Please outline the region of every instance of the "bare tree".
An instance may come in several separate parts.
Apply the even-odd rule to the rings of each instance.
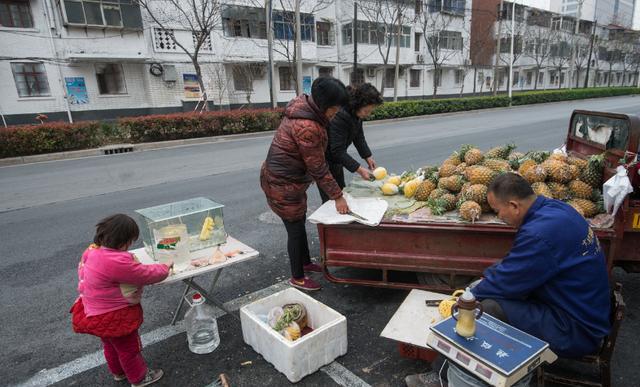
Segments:
[[[464,50],[462,33],[453,29],[452,24],[458,20],[464,21],[466,9],[443,9],[445,6],[444,2],[433,0],[423,0],[425,4],[424,10],[417,18],[418,24],[416,28],[420,28],[424,39],[427,52],[431,60],[431,64],[433,67],[433,98],[436,97],[438,88],[441,81],[443,67],[456,57],[460,57]]]
[[[233,66],[234,85],[234,89],[245,97],[248,106],[251,107],[252,103],[251,99],[254,92],[254,82],[257,77],[256,75],[262,70],[262,64],[256,63],[243,63],[241,64],[237,64]]]
[[[553,40],[557,32],[550,29],[551,21],[551,16],[543,12],[530,12],[527,18],[527,24],[526,39],[523,56],[533,60],[535,64],[535,71],[534,90],[537,90],[541,71],[546,68],[550,54],[550,41]]]
[[[202,77],[202,72],[199,55],[203,47],[211,45],[211,33],[219,23],[221,13],[219,0],[137,0],[151,23],[163,31],[166,36],[189,57],[194,67],[204,104],[204,109],[208,111],[207,94]],[[175,30],[191,32],[191,40],[185,41],[178,39],[175,34]]]
[[[574,55],[575,83],[575,87],[578,88],[580,83],[580,78],[582,71],[586,68],[588,59],[589,48],[588,44],[583,37],[574,35],[572,41],[572,45],[575,51]],[[573,80],[568,81],[573,83]]]
[[[510,4],[505,8],[506,18],[503,22],[503,35],[501,36],[500,53],[498,53],[500,61],[508,69],[510,65],[514,66],[518,60],[523,54],[524,50],[523,43],[523,39],[527,34],[528,26],[524,20],[524,8],[517,5],[515,19],[514,23],[511,22],[512,18],[510,13],[514,10]],[[508,86],[511,82],[512,73],[507,70],[507,74]],[[513,57],[511,57],[511,39],[512,35],[514,40],[513,53]]]
[[[566,39],[566,35],[559,33],[554,36],[554,39],[551,43],[550,52],[550,59],[553,67],[557,73],[559,79],[559,83],[558,87],[561,88],[563,87],[563,80],[562,71],[571,59],[571,50],[570,45]]]
[[[222,63],[214,63],[209,65],[203,65],[205,73],[209,79],[210,83],[213,85],[216,92],[216,97],[215,101],[217,104],[220,110],[222,109],[225,97],[228,93],[230,87],[231,81],[226,71],[225,65]]]
[[[377,45],[378,52],[383,63],[383,71],[380,89],[384,94],[385,83],[386,85],[387,70],[391,48],[395,43],[400,44],[398,37],[398,33],[404,23],[408,21],[408,6],[409,2],[398,0],[372,0],[359,3],[360,9],[364,15],[366,20],[358,21],[359,25],[355,27],[356,33],[353,39],[358,39],[359,31],[363,30],[362,34],[367,34],[361,38],[366,39],[368,43]],[[394,86],[397,87],[398,79],[394,79]],[[399,67],[399,62],[395,64]]]

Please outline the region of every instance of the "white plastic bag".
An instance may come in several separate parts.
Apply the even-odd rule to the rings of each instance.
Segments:
[[[628,194],[633,192],[633,188],[627,174],[627,169],[623,166],[618,166],[616,170],[616,174],[604,183],[603,190],[604,204],[606,209],[609,214],[614,215],[616,214],[619,208]]]

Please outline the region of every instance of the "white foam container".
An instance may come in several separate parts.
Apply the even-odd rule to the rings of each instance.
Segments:
[[[323,366],[330,363],[347,352],[347,322],[344,316],[309,296],[293,288],[289,288],[244,306],[240,310],[240,316],[244,341],[260,354],[289,380],[293,383],[297,382],[306,376],[315,372]],[[301,303],[307,309],[308,325],[314,330],[293,342],[286,339],[267,324],[266,317],[273,307],[282,306],[290,303]]]

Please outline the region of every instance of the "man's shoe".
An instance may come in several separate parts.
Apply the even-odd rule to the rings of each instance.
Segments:
[[[122,374],[118,375],[113,375],[114,382],[115,381],[122,381],[126,379],[126,375],[125,374]]]
[[[156,382],[160,379],[162,378],[163,374],[164,374],[162,369],[158,369],[152,370],[153,369],[148,369],[144,379],[140,382],[131,384],[132,387],[141,387],[149,385]]]
[[[405,378],[405,382],[408,387],[447,387],[447,382],[441,382],[440,378],[437,372],[430,372],[421,374],[409,375]]]
[[[305,278],[299,279],[292,278],[289,280],[289,284],[294,287],[302,290],[311,291],[321,290],[321,285],[315,281],[307,277],[303,277]]]
[[[303,269],[305,273],[309,272],[313,272],[322,273],[322,267],[314,263],[310,263],[308,264],[303,266]]]

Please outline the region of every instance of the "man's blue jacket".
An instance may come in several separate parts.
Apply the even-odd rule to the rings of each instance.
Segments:
[[[516,235],[511,251],[502,261],[484,271],[484,278],[472,291],[478,299],[493,299],[498,302],[504,311],[510,324],[549,343],[552,350],[562,357],[577,357],[595,353],[602,339],[610,331],[610,293],[605,258],[598,241],[585,219],[570,206],[560,201],[539,196],[528,211]]]

